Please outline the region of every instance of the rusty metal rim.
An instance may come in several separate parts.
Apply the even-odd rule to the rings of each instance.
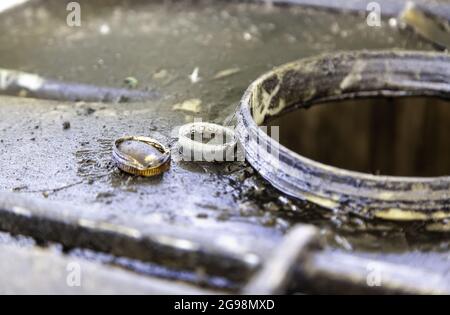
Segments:
[[[442,53],[392,50],[394,51],[357,51],[341,52],[303,59],[278,67],[262,76],[251,84],[242,98],[237,116],[238,120],[237,134],[246,154],[246,158],[255,169],[274,186],[289,195],[306,200],[327,208],[348,208],[369,213],[375,210],[391,211],[391,214],[402,214],[400,220],[418,220],[450,218],[450,176],[436,177],[411,177],[379,176],[342,169],[317,162],[299,155],[276,142],[258,127],[268,118],[284,114],[290,111],[329,101],[384,96],[394,97],[413,96],[433,96],[450,100],[450,55]],[[268,154],[261,156],[262,148],[278,148],[279,156]],[[383,218],[383,212],[379,217]]]

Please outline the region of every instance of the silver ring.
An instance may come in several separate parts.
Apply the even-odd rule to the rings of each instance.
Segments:
[[[195,122],[184,125],[180,128],[178,133],[179,139],[178,141],[181,152],[185,161],[206,161],[210,162],[214,161],[218,162],[227,161],[233,161],[235,157],[236,138],[233,130],[231,129],[217,124],[204,122]]]

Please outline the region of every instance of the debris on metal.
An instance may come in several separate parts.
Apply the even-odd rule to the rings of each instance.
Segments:
[[[401,13],[399,17],[400,22],[404,23],[411,28],[418,34],[436,45],[438,49],[446,50],[450,49],[450,20],[445,21],[435,16],[428,14],[419,8],[417,6],[413,1],[408,1],[404,9]]]
[[[294,197],[336,210],[344,211],[348,210],[365,215],[372,215],[393,220],[436,220],[448,218],[450,214],[448,209],[450,182],[450,177],[419,178],[384,176],[354,172],[322,164],[298,155],[278,143],[258,127],[271,117],[300,108],[304,108],[328,101],[380,96],[398,97],[412,95],[434,96],[450,100],[450,58],[448,54],[430,52],[394,51],[369,51],[341,52],[303,59],[275,68],[252,83],[242,99],[238,114],[238,136],[246,152],[246,158],[254,168],[276,188]],[[277,147],[276,155],[264,149],[268,147]],[[275,164],[278,160],[281,165]]]
[[[201,100],[197,98],[193,98],[176,104],[172,106],[173,110],[178,110],[195,113],[199,113],[202,109],[202,102]]]

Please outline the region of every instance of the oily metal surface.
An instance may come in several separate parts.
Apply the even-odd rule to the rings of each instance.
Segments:
[[[277,188],[293,196],[333,209],[349,207],[357,211],[372,212],[375,217],[394,220],[442,220],[450,217],[448,202],[450,179],[446,176],[430,178],[381,176],[350,171],[325,165],[298,155],[283,146],[278,147],[278,155],[258,153],[258,147],[278,146],[278,142],[271,139],[258,127],[272,117],[322,102],[378,96],[393,97],[421,95],[440,97],[444,99],[450,99],[450,58],[448,54],[407,51],[358,51],[354,52],[341,52],[304,59],[281,66],[262,76],[251,85],[242,100],[238,118],[240,138],[246,150],[247,158],[254,167]],[[273,163],[274,159],[279,159],[280,165]]]
[[[0,189],[17,195],[68,203],[95,216],[100,212],[125,223],[129,219],[190,230],[199,230],[205,235],[230,234],[237,238],[265,239],[275,243],[289,227],[297,222],[306,222],[318,225],[328,240],[329,246],[352,250],[399,253],[417,249],[428,259],[448,250],[449,242],[440,234],[422,234],[421,226],[392,224],[337,214],[289,198],[271,188],[245,163],[208,164],[182,162],[175,145],[177,135],[175,127],[199,118],[221,124],[232,115],[243,92],[253,80],[276,65],[323,52],[346,49],[381,49],[394,48],[432,50],[432,46],[409,34],[404,34],[384,23],[382,28],[368,28],[364,16],[314,11],[297,7],[269,8],[260,5],[204,1],[180,1],[176,3],[111,1],[80,1],[83,9],[82,28],[70,28],[65,24],[66,12],[64,2],[45,1],[9,13],[0,20],[0,67],[40,74],[47,78],[102,86],[123,87],[123,80],[131,75],[139,80],[139,88],[156,89],[162,97],[157,100],[129,103],[87,103],[39,100],[0,96],[0,157],[3,162]],[[150,136],[172,147],[173,161],[171,169],[161,177],[149,179],[129,176],[117,170],[110,160],[113,139],[128,134]],[[199,109],[179,105],[199,102],[185,102],[194,99],[201,100]],[[69,247],[76,247],[77,241],[72,232],[65,232],[75,240]],[[32,236],[38,238],[48,234],[37,231]],[[73,215],[83,216],[81,212],[74,210]],[[51,231],[52,225],[41,227]],[[198,76],[192,76],[198,67]]]
[[[148,295],[155,294],[173,294],[178,295],[185,294],[196,295],[213,294],[217,292],[203,290],[177,283],[155,279],[145,278],[130,272],[111,267],[74,259],[63,257],[49,250],[37,249],[21,249],[0,245],[0,264],[2,272],[0,274],[0,294],[5,295],[29,294],[34,295],[50,295],[54,294],[63,295],[111,295],[144,294]],[[79,279],[80,285],[69,285],[73,280],[67,280],[67,266],[74,266],[83,270],[84,276]],[[19,273],[21,277],[13,277]]]

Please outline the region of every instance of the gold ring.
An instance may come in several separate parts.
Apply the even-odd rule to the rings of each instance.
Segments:
[[[118,168],[125,172],[136,175],[149,177],[161,174],[170,168],[170,150],[159,142],[149,137],[133,136],[127,136],[117,139],[114,143],[112,157]]]

